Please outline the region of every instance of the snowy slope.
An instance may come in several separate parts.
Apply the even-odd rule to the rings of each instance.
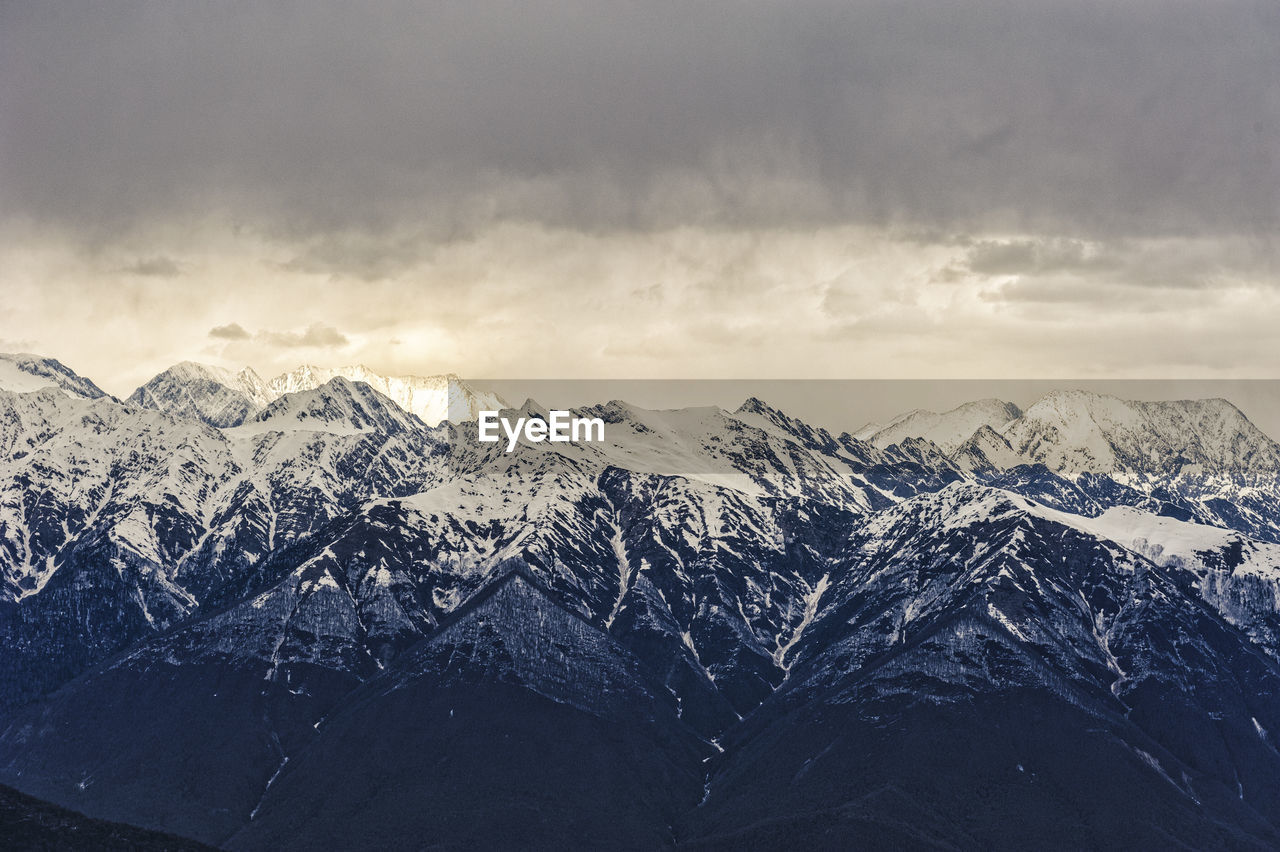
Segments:
[[[1045,507],[1037,507],[1036,511],[1047,518],[1119,544],[1163,565],[1177,565],[1195,561],[1205,555],[1236,549],[1238,553],[1232,569],[1280,580],[1280,545],[1253,541],[1231,530],[1194,523],[1122,506],[1110,508],[1097,517],[1085,517],[1058,511]]]
[[[1024,411],[1009,403],[991,399],[972,402],[942,414],[920,410],[909,412],[884,425],[868,424],[853,436],[882,448],[914,437],[932,442],[966,469],[983,468],[1005,469],[1019,465],[1042,464],[1053,471],[1073,478],[1085,473],[1131,476],[1249,476],[1280,471],[1280,445],[1256,428],[1239,409],[1224,399],[1133,401],[1082,390],[1053,390]]]
[[[91,399],[107,395],[91,381],[78,375],[57,360],[29,354],[0,354],[0,389],[16,392],[27,392],[50,387],[56,388],[69,396]]]
[[[1189,573],[1202,597],[1231,623],[1247,631],[1255,642],[1280,661],[1280,545],[1251,539],[1234,531],[1156,515],[1130,507],[1113,507],[1097,517],[1083,517],[1036,506],[1035,511],[1043,517],[1116,543],[1162,566]]]

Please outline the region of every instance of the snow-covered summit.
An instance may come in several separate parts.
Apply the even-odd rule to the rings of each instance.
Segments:
[[[814,427],[773,407],[756,397],[750,397],[731,415],[735,419],[772,433],[799,440],[807,446],[833,449],[837,441],[827,430]]]
[[[387,434],[423,428],[423,422],[365,382],[353,381],[342,376],[335,376],[316,388],[283,394],[241,428],[249,432],[303,430],[338,433],[376,431]]]
[[[964,404],[943,413],[917,409],[900,416],[884,426],[867,426],[854,435],[881,448],[897,444],[908,438],[919,438],[930,441],[947,453],[952,453],[984,425],[998,431],[1021,415],[1021,410],[1014,404],[996,399],[983,399]]]
[[[1118,472],[1219,474],[1223,473],[1243,474],[1280,471],[1280,447],[1251,423],[1239,409],[1224,399],[1185,400],[1152,402],[1128,401],[1108,395],[1079,390],[1051,391],[1001,430],[1013,451],[1029,462],[1042,463],[1053,470],[1070,474],[1085,472],[1110,473]]]
[[[305,365],[276,377],[268,383],[273,396],[314,389],[337,377],[367,384],[432,427],[444,421],[457,422],[476,420],[479,410],[498,410],[509,406],[497,395],[477,390],[453,374],[430,376],[383,376],[362,365],[327,368]]]
[[[163,411],[175,416],[191,418],[222,428],[237,426],[266,406],[274,397],[258,374],[248,367],[236,372],[220,367],[185,360],[162,372],[134,391],[128,401],[143,407]]]
[[[1056,473],[1072,477],[1082,474],[1157,476],[1253,476],[1280,472],[1280,446],[1256,427],[1239,409],[1225,399],[1134,401],[1096,392],[1074,389],[1050,391],[1023,412],[1016,405],[995,399],[977,400],[943,413],[915,409],[883,425],[870,424],[854,434],[881,449],[917,438],[934,444],[961,467],[968,470],[1002,470],[1022,465],[1042,465]]]
[[[92,399],[106,397],[106,393],[90,380],[80,376],[57,360],[27,353],[0,353],[0,389],[21,393],[52,387],[60,390],[68,396]]]

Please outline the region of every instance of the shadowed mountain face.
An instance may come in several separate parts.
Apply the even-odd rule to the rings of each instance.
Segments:
[[[1132,848],[1180,841],[1196,848],[1275,844],[1277,764],[1265,731],[1280,723],[1274,645],[1259,649],[1187,589],[1187,576],[1044,519],[1035,505],[1000,492],[972,488],[906,502],[855,536],[839,583],[825,596],[828,603],[803,637],[787,681],[723,743],[707,804],[690,818],[692,833],[728,843],[765,838],[819,842],[846,835],[876,845],[889,837],[910,845],[1017,848],[1067,846]],[[786,780],[773,790],[755,783],[760,776]]]
[[[229,841],[230,848],[259,849],[291,844],[320,845],[337,835],[364,849],[403,845],[426,826],[407,826],[401,815],[425,804],[434,813],[432,835],[453,844],[537,846],[553,838],[581,837],[607,848],[658,849],[673,840],[669,826],[703,794],[699,760],[712,750],[680,722],[677,696],[648,679],[640,662],[604,632],[550,600],[524,572],[517,569],[484,590],[429,637],[344,700],[342,708],[323,721],[314,745],[281,769],[247,827]],[[354,788],[325,781],[337,775],[367,780]],[[351,824],[368,824],[369,830],[351,833]]]
[[[522,444],[512,453],[475,440],[474,426],[426,424],[369,383],[308,377],[233,428],[212,428],[205,414],[164,411],[42,387],[0,394],[0,571],[0,777],[19,789],[96,817],[156,828],[232,849],[602,847],[1275,848],[1280,833],[1280,450],[1226,401],[1135,403],[1079,393],[1053,394],[1024,411],[990,400],[940,415],[914,411],[864,440],[811,427],[755,399],[735,410],[646,411],[617,401],[583,411],[607,423],[604,443]]]
[[[179,837],[89,818],[64,808],[44,802],[0,784],[0,835],[6,847],[14,849],[84,850],[90,852],[198,852],[212,848]]]

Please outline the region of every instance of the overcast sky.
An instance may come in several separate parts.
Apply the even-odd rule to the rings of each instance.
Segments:
[[[254,366],[265,376],[300,363],[363,363],[387,373],[456,372],[483,377],[1280,377],[1280,5],[1273,2],[810,2],[603,2],[299,3],[0,3],[0,347],[53,355],[119,395],[179,359]]]

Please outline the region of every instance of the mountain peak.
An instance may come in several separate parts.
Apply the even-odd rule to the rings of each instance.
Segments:
[[[953,453],[980,429],[985,426],[999,430],[1023,414],[1016,405],[999,399],[988,398],[965,403],[942,413],[920,409],[916,409],[899,416],[886,425],[878,428],[866,427],[858,432],[857,436],[882,449],[910,438],[918,438],[930,441],[946,453]]]
[[[127,401],[143,407],[159,410],[175,416],[195,419],[219,428],[235,427],[258,412],[274,398],[263,381],[252,368],[246,367],[237,372],[225,368],[187,360],[178,363],[157,375],[134,391]]]
[[[816,430],[812,427],[795,417],[759,398],[753,396],[744,401],[731,415],[737,419],[746,419],[758,418],[757,422],[773,424],[789,432],[800,430],[811,432]]]
[[[1054,470],[1069,473],[1091,472],[1098,473],[1122,472],[1175,474],[1181,471],[1239,474],[1280,471],[1280,446],[1260,431],[1237,407],[1223,399],[1152,401],[1128,401],[1110,395],[1080,390],[1049,392],[1002,432],[1015,452],[1030,461],[1043,463]]]
[[[734,414],[751,413],[764,415],[777,414],[777,410],[764,401],[757,397],[753,396],[748,398],[735,410]]]
[[[422,421],[368,384],[339,375],[333,377],[318,387],[284,394],[272,402],[244,427],[258,433],[265,428],[284,431],[301,429],[311,431],[340,433],[374,431],[390,434],[423,428]]]

